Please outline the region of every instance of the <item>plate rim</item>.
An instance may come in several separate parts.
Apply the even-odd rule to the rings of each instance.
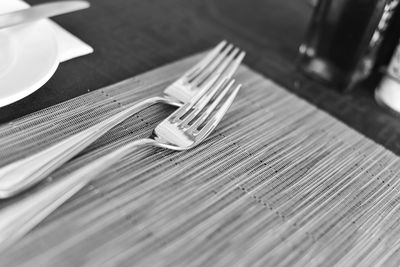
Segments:
[[[50,63],[46,66],[46,70],[41,69],[43,73],[39,76],[37,76],[32,80],[30,84],[18,89],[14,91],[15,88],[9,89],[13,91],[8,95],[4,96],[0,96],[0,107],[8,105],[22,99],[40,89],[53,75],[57,69],[59,64],[59,54],[57,42],[54,31],[49,21],[44,20],[37,21],[4,29],[1,30],[7,31],[7,34],[13,35],[18,37],[18,33],[26,31],[34,31],[46,36],[45,41],[47,44],[47,48],[51,47],[52,54],[47,53],[50,51],[44,51],[40,54],[45,54],[51,56]],[[0,91],[1,89],[2,78],[4,82],[4,76],[0,76]],[[16,75],[17,70],[11,70],[11,75]],[[31,54],[38,54],[37,50],[33,49]],[[40,39],[31,41],[34,43]],[[17,40],[11,40],[14,41],[19,41]],[[33,35],[36,36],[36,33]],[[17,84],[14,86],[18,86]]]

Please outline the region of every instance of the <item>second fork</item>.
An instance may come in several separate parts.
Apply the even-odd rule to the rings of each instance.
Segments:
[[[48,175],[79,153],[112,128],[126,119],[144,108],[157,103],[166,103],[172,105],[179,106],[187,102],[202,88],[209,86],[218,81],[225,79],[231,78],[236,71],[244,57],[245,53],[224,40],[213,49],[199,62],[164,90],[164,96],[158,97],[153,97],[140,102],[85,130],[71,136],[66,139],[51,146],[42,151],[0,168],[0,199],[11,197],[41,181]]]
[[[139,147],[148,146],[154,146],[174,150],[187,150],[197,145],[210,135],[211,131],[217,126],[231,105],[240,88],[240,85],[234,86],[234,80],[221,80],[212,86],[206,87],[188,103],[178,109],[168,117],[158,124],[149,138],[142,139],[129,142],[110,153],[100,157],[81,168],[60,179],[49,184],[46,188],[28,195],[27,197],[8,206],[0,211],[0,251],[6,248],[33,228],[54,210],[60,206],[91,181]]]

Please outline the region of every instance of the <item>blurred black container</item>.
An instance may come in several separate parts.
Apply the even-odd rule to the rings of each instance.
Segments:
[[[392,58],[397,47],[399,43],[400,37],[400,5],[398,5],[396,9],[395,9],[391,18],[387,25],[386,29],[379,48],[376,54],[376,58],[373,69],[370,79],[374,82],[379,82],[381,78],[385,75]]]
[[[301,57],[300,62],[300,68],[308,75],[330,85],[337,87],[342,90],[348,90],[356,83],[370,75],[381,50],[384,35],[388,27],[399,4],[399,0],[319,0],[314,12],[304,41],[300,48]]]

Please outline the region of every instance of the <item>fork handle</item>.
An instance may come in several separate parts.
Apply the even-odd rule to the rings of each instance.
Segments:
[[[165,103],[173,105],[179,105],[176,101],[161,97],[153,97],[139,102],[103,121],[83,131],[73,135],[39,152],[0,168],[0,198],[7,198],[13,196],[39,182],[56,169],[79,153],[112,128],[134,114],[147,107],[157,103]]]
[[[51,183],[44,188],[29,195],[23,199],[16,202],[0,210],[0,251],[5,249],[27,233],[37,225],[51,213],[60,206],[91,181],[105,171],[111,166],[122,159],[126,155],[132,153],[136,148],[157,143],[152,139],[141,139],[136,141],[129,143],[114,151],[91,162],[83,167],[64,177]]]

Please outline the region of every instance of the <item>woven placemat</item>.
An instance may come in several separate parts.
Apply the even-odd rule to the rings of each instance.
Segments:
[[[80,192],[10,249],[0,254],[0,266],[288,266],[398,266],[400,262],[400,181],[399,177],[400,162],[397,156],[320,110],[246,67],[240,68],[237,78],[244,86],[224,120],[211,137],[194,149],[182,153],[155,148],[145,148],[131,154]],[[16,160],[89,126],[123,109],[128,104],[149,96],[160,94],[163,88],[199,59],[195,56],[51,107],[0,127],[0,165]],[[52,180],[60,179],[67,173],[131,140],[147,136],[159,121],[175,110],[161,104],[144,110],[115,128],[33,190],[41,190]],[[0,202],[0,209],[21,198],[30,196],[31,190],[21,196]]]

